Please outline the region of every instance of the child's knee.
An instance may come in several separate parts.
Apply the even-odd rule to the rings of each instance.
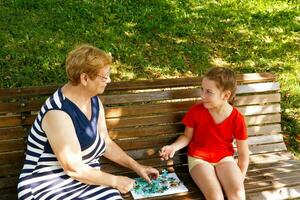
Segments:
[[[228,199],[237,200],[245,200],[245,191],[243,186],[239,187],[232,188],[232,189],[229,193],[228,195],[227,193]]]
[[[224,200],[224,196],[221,190],[221,193],[220,191],[216,192],[217,191],[213,191],[209,192],[209,193],[205,195],[205,198],[209,200]]]

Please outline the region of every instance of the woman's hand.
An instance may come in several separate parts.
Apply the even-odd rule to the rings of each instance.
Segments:
[[[139,163],[139,165],[136,170],[135,170],[138,175],[143,178],[149,183],[151,183],[151,179],[155,179],[159,176],[159,172],[158,170],[148,166],[140,165]]]
[[[128,192],[134,187],[135,182],[136,181],[132,179],[124,176],[117,176],[116,179],[116,183],[114,187],[115,188],[119,190],[120,192],[120,193],[124,194]]]
[[[162,148],[160,152],[161,160],[167,160],[171,158],[173,158],[174,155],[176,151],[174,147],[172,145],[168,145],[163,147]]]

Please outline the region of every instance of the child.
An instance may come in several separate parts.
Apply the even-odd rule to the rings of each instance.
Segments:
[[[242,114],[234,107],[230,105],[235,95],[236,85],[236,80],[234,72],[228,68],[216,67],[209,70],[202,78],[201,91],[202,102],[191,107],[184,117],[182,121],[186,127],[184,133],[173,144],[165,146],[161,149],[160,155],[163,161],[173,157],[176,151],[188,145],[188,159],[189,171],[193,179],[204,195],[206,199],[224,199],[222,187],[226,195],[229,200],[238,199],[245,199],[245,192],[243,183],[249,163],[249,154],[248,150],[246,125]],[[236,163],[233,157],[234,151],[232,144],[234,138],[236,140],[238,156],[238,162]]]

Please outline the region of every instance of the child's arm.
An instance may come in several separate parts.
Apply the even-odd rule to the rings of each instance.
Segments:
[[[183,135],[179,136],[175,142],[170,145],[165,146],[161,148],[160,155],[162,160],[168,160],[168,159],[173,157],[176,151],[177,151],[183,148],[189,144],[190,140],[191,140],[193,135],[194,129],[189,127],[186,127]]]
[[[248,144],[247,140],[236,140],[238,156],[238,165],[241,170],[241,171],[245,178],[249,163],[249,153]]]

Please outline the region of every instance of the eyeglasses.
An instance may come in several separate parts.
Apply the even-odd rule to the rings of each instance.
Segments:
[[[97,74],[97,76],[101,78],[103,81],[107,81],[110,77],[111,71],[110,71],[105,75],[104,76],[100,74]]]

